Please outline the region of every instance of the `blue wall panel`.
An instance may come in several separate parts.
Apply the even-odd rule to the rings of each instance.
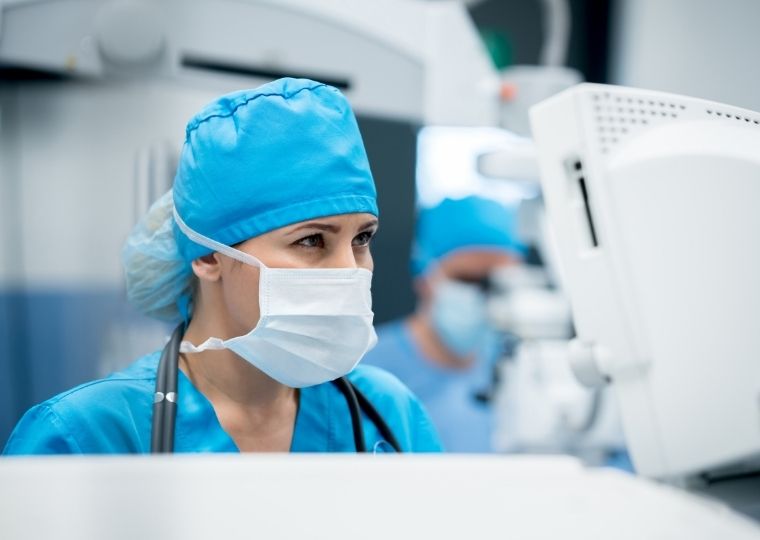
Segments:
[[[48,290],[42,291],[0,291],[0,447],[4,444],[17,420],[31,406],[56,394],[125,365],[140,355],[160,347],[161,337],[166,331],[166,326],[151,321],[135,312],[126,304],[122,290]]]

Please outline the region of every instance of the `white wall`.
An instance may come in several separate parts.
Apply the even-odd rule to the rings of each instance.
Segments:
[[[16,180],[19,175],[18,169],[19,161],[18,157],[20,150],[17,137],[11,136],[18,131],[18,119],[16,103],[16,94],[6,88],[0,88],[0,287],[6,284],[18,281],[23,274],[23,270],[21,258],[21,216],[18,202],[21,196],[20,191],[20,182]]]
[[[120,262],[121,247],[134,222],[134,184],[136,156],[147,145],[163,142],[178,153],[183,142],[186,121],[214,96],[213,92],[184,89],[162,83],[150,83],[114,85],[83,83],[36,82],[22,84],[7,90],[4,128],[0,140],[3,162],[0,186],[3,210],[2,256],[0,260],[0,284],[40,288],[79,287],[119,287],[123,280]]]
[[[611,58],[611,75],[613,83],[690,95],[760,111],[760,62],[757,57],[760,50],[760,0],[618,0],[619,7],[613,29],[614,42]]]

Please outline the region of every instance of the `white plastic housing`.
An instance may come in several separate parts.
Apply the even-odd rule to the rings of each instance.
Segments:
[[[543,189],[551,224],[557,239],[579,339],[599,352],[597,361],[600,371],[610,377],[618,398],[626,436],[638,472],[660,478],[682,477],[734,465],[747,465],[760,457],[760,175],[760,113],[693,98],[622,87],[581,84],[535,106],[531,112],[532,127],[538,147]]]
[[[0,63],[81,78],[104,80],[142,76],[215,89],[253,87],[283,75],[308,77],[341,86],[357,112],[367,115],[409,120],[426,124],[457,125],[495,125],[498,121],[499,78],[465,6],[456,1],[389,0],[194,0],[1,0],[0,9]]]

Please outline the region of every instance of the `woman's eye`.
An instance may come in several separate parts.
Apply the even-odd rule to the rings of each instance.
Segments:
[[[356,246],[365,246],[369,245],[371,239],[374,233],[369,231],[366,231],[361,233],[354,238],[353,245]]]
[[[295,244],[305,247],[312,248],[319,248],[324,247],[324,240],[322,234],[314,234],[303,238],[295,242]]]

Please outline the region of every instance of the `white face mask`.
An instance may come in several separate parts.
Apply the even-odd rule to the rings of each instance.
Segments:
[[[198,346],[182,341],[180,352],[193,353],[211,349],[229,349],[280,383],[297,388],[320,384],[343,376],[350,372],[369,349],[376,345],[377,339],[372,323],[373,317],[370,292],[372,272],[361,268],[335,269],[283,269],[267,267],[253,256],[217,242],[190,229],[174,211],[174,217],[179,227],[192,241],[242,262],[260,268],[259,295],[260,318],[258,324],[248,334],[226,340],[212,337]]]
[[[482,345],[487,336],[488,326],[486,314],[486,302],[485,295],[477,285],[445,279],[435,285],[432,305],[431,318],[434,329],[444,344],[452,351],[460,356],[465,356],[473,352]]]

